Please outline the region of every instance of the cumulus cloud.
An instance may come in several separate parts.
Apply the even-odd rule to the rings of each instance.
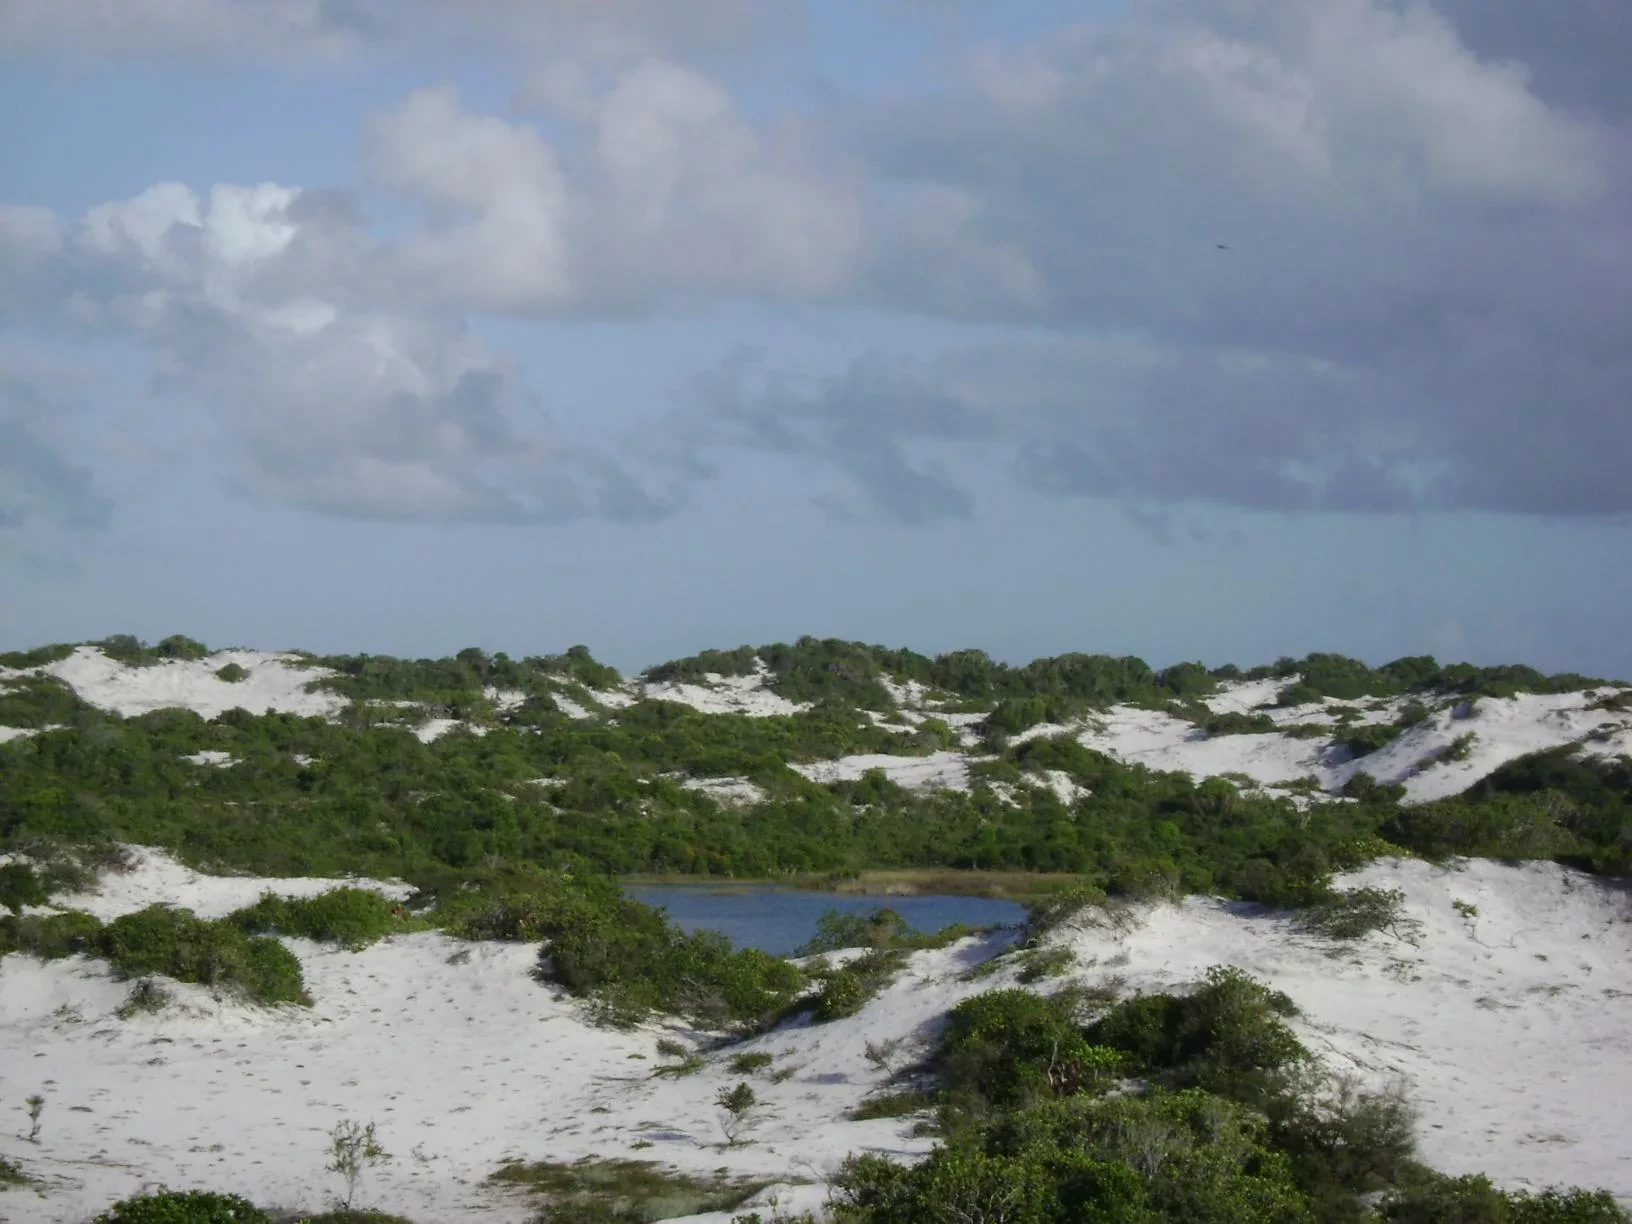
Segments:
[[[60,324],[87,333],[128,335],[148,347],[161,388],[208,404],[221,437],[238,460],[233,481],[258,497],[330,513],[392,519],[555,522],[592,515],[635,520],[664,513],[670,506],[607,456],[555,427],[512,363],[489,350],[458,318],[390,305],[373,286],[374,245],[344,201],[270,184],[216,187],[204,199],[182,184],[164,183],[127,200],[94,207],[29,264],[35,305],[55,302]],[[37,325],[52,313],[40,308],[32,318]]]
[[[366,166],[374,181],[424,206],[431,224],[389,251],[389,267],[408,291],[443,306],[512,313],[641,309],[659,301],[732,294],[802,298],[827,296],[845,283],[861,255],[863,224],[858,190],[843,175],[830,172],[793,127],[766,134],[751,126],[722,87],[695,71],[663,60],[643,59],[558,106],[557,119],[573,125],[574,140],[563,155],[526,122],[472,114],[449,87],[420,91],[369,125]]]
[[[1604,514],[1632,510],[1632,492],[1610,458],[1632,446],[1632,361],[1625,344],[1632,322],[1632,180],[1626,131],[1538,96],[1522,63],[1479,57],[1435,10],[1374,0],[1256,0],[1231,6],[1176,0],[1135,10],[1133,18],[1063,29],[1030,45],[978,50],[935,96],[857,107],[842,118],[851,140],[900,204],[872,245],[870,296],[877,303],[974,323],[1030,326],[1051,338],[968,349],[936,376],[1001,422],[1021,480],[1042,491],[1085,496],[1210,501],[1267,509],[1395,510],[1452,506],[1546,514]]]
[[[744,0],[700,3],[481,0],[461,6],[314,3],[274,6],[303,47],[391,42],[420,14],[429,29],[515,33],[536,52],[521,108],[504,116],[477,113],[448,87],[420,90],[365,125],[363,182],[408,203],[416,221],[387,239],[372,232],[350,196],[267,184],[194,190],[167,183],[69,222],[37,208],[0,207],[0,312],[140,337],[170,386],[216,397],[245,465],[240,479],[259,495],[351,514],[519,520],[660,514],[729,454],[779,455],[839,477],[862,512],[905,523],[966,516],[974,498],[951,474],[974,456],[1047,495],[1116,499],[1147,519],[1186,501],[1285,511],[1505,510],[1542,515],[1608,515],[1632,510],[1619,459],[1631,450],[1632,137],[1620,75],[1564,88],[1564,50],[1607,61],[1625,22],[1584,3],[1547,11],[1551,35],[1512,4],[1378,0],[1149,0],[1125,16],[1058,29],[1028,42],[973,48],[935,89],[837,105],[799,120],[753,118],[722,84],[668,52],[719,45],[746,26]],[[891,311],[964,331],[944,357],[911,365],[876,350],[824,378],[778,374],[775,355],[706,372],[648,445],[672,472],[660,495],[635,475],[637,460],[571,442],[508,361],[475,338],[466,319],[490,313],[533,318],[655,314],[723,300]],[[135,1],[117,8],[133,47],[190,13],[195,37],[221,46],[221,21],[271,20],[273,5]],[[18,45],[66,45],[96,6],[64,2],[0,10]]]

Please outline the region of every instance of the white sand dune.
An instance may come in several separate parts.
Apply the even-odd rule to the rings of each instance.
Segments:
[[[242,907],[254,904],[265,891],[289,898],[311,897],[343,886],[369,889],[398,901],[411,895],[414,889],[398,881],[379,881],[362,877],[343,878],[229,876],[209,875],[190,868],[158,849],[127,846],[130,859],[127,869],[102,873],[93,891],[54,896],[51,906],[39,910],[77,910],[90,913],[104,921],[156,904],[176,904],[190,909],[200,917],[211,919],[222,917]]]
[[[920,756],[903,756],[883,754],[858,754],[827,761],[793,764],[788,766],[811,780],[823,783],[858,779],[869,770],[880,769],[893,782],[909,789],[947,789],[965,791],[969,789],[969,757],[960,752],[943,751]]]
[[[183,755],[180,759],[196,765],[219,767],[229,767],[237,762],[230,752],[219,750],[202,750],[194,753]]]
[[[0,1151],[47,1182],[44,1198],[11,1191],[0,1207],[42,1224],[76,1222],[146,1184],[232,1188],[287,1209],[316,1209],[337,1186],[322,1173],[327,1130],[343,1118],[375,1122],[392,1159],[365,1182],[365,1202],[417,1219],[525,1220],[528,1204],[483,1180],[505,1159],[570,1161],[586,1155],[659,1160],[701,1175],[719,1169],[777,1181],[783,1207],[814,1206],[845,1153],[871,1150],[909,1159],[930,1147],[906,1119],[851,1122],[846,1115],[887,1077],[865,1057],[867,1042],[903,1041],[899,1062],[922,1050],[948,1009],[972,993],[1012,984],[1011,970],[971,982],[962,973],[1009,941],[1000,933],[913,955],[904,974],[856,1016],[829,1025],[782,1028],[731,1050],[769,1052],[788,1079],[752,1078],[763,1104],[745,1147],[725,1148],[714,1094],[737,1079],[718,1055],[697,1075],[654,1079],[656,1028],[624,1033],[589,1028],[577,1007],[531,979],[535,950],[525,945],[465,944],[431,933],[394,938],[355,955],[294,940],[316,1006],[265,1010],[215,1000],[201,987],[177,987],[178,1007],[122,1022],[112,1014],[128,991],[97,962],[0,959],[0,1100],[42,1091],[48,1100],[39,1145],[0,1137]],[[1386,862],[1344,881],[1401,887],[1426,931],[1416,947],[1381,935],[1337,948],[1295,932],[1286,918],[1203,899],[1141,909],[1123,931],[1081,924],[1056,936],[1075,950],[1082,980],[1122,976],[1128,989],[1184,988],[1213,964],[1234,963],[1290,993],[1306,1013],[1297,1023],[1306,1041],[1332,1064],[1379,1083],[1402,1076],[1420,1110],[1423,1154],[1447,1172],[1484,1171],[1505,1185],[1600,1184],[1632,1200],[1632,1123],[1622,1107],[1632,1086],[1632,1034],[1624,1004],[1632,989],[1632,925],[1624,892],[1550,864],[1513,868],[1475,861],[1450,871],[1412,862]],[[323,882],[214,879],[175,873],[165,898],[213,914],[260,893]],[[103,886],[102,913],[143,905],[166,869],[161,856]],[[1453,899],[1478,906],[1474,921],[1458,915]]]
[[[236,707],[256,713],[271,711],[328,717],[343,709],[347,700],[335,693],[306,691],[306,684],[333,674],[323,669],[293,665],[298,656],[249,650],[224,650],[200,660],[170,660],[136,668],[111,659],[93,646],[79,646],[68,658],[34,668],[17,670],[0,668],[0,680],[25,675],[49,675],[64,681],[84,702],[128,717],[163,708],[188,708],[209,719]],[[219,679],[214,673],[230,663],[248,670],[247,678],[233,683]]]
[[[1268,787],[1312,776],[1328,791],[1335,791],[1361,770],[1385,783],[1405,785],[1405,802],[1421,802],[1457,794],[1510,761],[1540,751],[1577,743],[1601,756],[1618,755],[1632,745],[1632,713],[1590,708],[1595,699],[1581,693],[1523,694],[1507,699],[1480,698],[1469,711],[1465,702],[1442,708],[1377,752],[1356,758],[1330,740],[1293,737],[1280,732],[1209,736],[1196,725],[1163,711],[1120,705],[1075,725],[1037,725],[1013,737],[1016,742],[1046,736],[1075,735],[1083,744],[1118,759],[1157,770],[1187,772],[1198,778],[1238,773]],[[1248,698],[1237,704],[1248,711],[1262,692],[1256,683],[1225,692],[1216,708],[1226,713],[1234,694],[1248,688]],[[1392,722],[1404,700],[1395,700],[1365,712],[1364,722]],[[1282,724],[1317,721],[1312,707],[1275,712]],[[1463,761],[1440,760],[1461,737],[1471,735]]]
[[[764,790],[756,784],[743,777],[693,778],[687,777],[679,781],[683,787],[710,795],[722,803],[736,805],[753,805],[764,801],[766,797]]]
[[[0,726],[0,744],[28,738],[39,733],[36,729]]]
[[[706,673],[702,683],[688,683],[675,681],[649,682],[638,679],[631,681],[627,690],[631,697],[667,701],[688,705],[702,713],[740,713],[758,717],[790,715],[810,708],[809,703],[794,703],[782,697],[770,687],[770,673],[762,661],[756,660],[756,670],[749,675],[727,676],[717,673]]]
[[[1420,1112],[1419,1140],[1426,1161],[1450,1174],[1484,1172],[1506,1187],[1537,1189],[1552,1184],[1601,1186],[1632,1202],[1632,1118],[1624,1106],[1632,1086],[1632,1025],[1625,1002],[1632,994],[1632,910],[1626,889],[1546,863],[1512,867],[1476,860],[1445,869],[1414,861],[1383,861],[1338,882],[1400,888],[1424,930],[1416,946],[1378,933],[1357,944],[1337,945],[1297,933],[1285,916],[1250,917],[1250,907],[1197,898],[1147,911],[1131,932],[1088,929],[1064,935],[1083,965],[1113,966],[1131,989],[1165,990],[1193,981],[1214,964],[1235,964],[1288,993],[1303,1010],[1300,1033],[1333,1070],[1348,1069],[1377,1085],[1399,1077]],[[1458,899],[1477,906],[1478,918],[1465,919],[1452,905]]]

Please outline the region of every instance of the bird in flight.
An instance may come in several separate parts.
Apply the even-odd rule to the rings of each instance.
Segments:
[[[1230,250],[1232,249],[1229,245],[1222,243],[1217,243],[1217,249],[1222,250]]]

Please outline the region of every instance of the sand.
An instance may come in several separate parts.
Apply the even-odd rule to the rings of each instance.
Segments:
[[[23,675],[49,675],[64,681],[88,704],[126,716],[175,707],[190,709],[209,719],[239,707],[255,713],[270,711],[330,717],[345,707],[347,699],[326,691],[307,691],[305,685],[332,674],[325,669],[296,666],[297,655],[245,650],[223,650],[197,661],[172,660],[141,667],[128,666],[109,658],[93,646],[79,646],[68,658],[36,668],[17,670],[0,668],[0,680]],[[247,678],[233,683],[221,680],[214,673],[231,662],[249,671]]]
[[[578,1005],[532,979],[533,947],[459,942],[431,932],[394,938],[355,954],[294,940],[316,1006],[267,1010],[215,999],[204,988],[177,986],[178,1006],[124,1021],[112,1014],[129,990],[97,962],[0,959],[0,1101],[42,1092],[48,1099],[38,1146],[0,1132],[0,1152],[46,1182],[44,1197],[20,1190],[0,1195],[0,1220],[69,1224],[148,1184],[230,1188],[282,1209],[317,1209],[339,1186],[322,1171],[327,1131],[340,1120],[375,1121],[392,1161],[368,1176],[361,1201],[427,1222],[447,1218],[522,1222],[529,1205],[483,1181],[504,1159],[571,1160],[587,1155],[661,1160],[698,1174],[720,1169],[779,1181],[782,1206],[815,1205],[846,1153],[874,1150],[907,1159],[929,1149],[907,1119],[849,1122],[846,1115],[887,1076],[866,1058],[866,1043],[902,1039],[901,1059],[931,1040],[944,1012],[971,993],[1012,984],[1010,969],[971,983],[963,971],[1005,947],[1008,935],[985,936],[912,956],[904,974],[856,1016],[826,1026],[779,1029],[731,1051],[766,1050],[789,1079],[753,1078],[764,1104],[744,1146],[725,1149],[714,1093],[737,1080],[718,1057],[696,1076],[652,1078],[657,1036],[694,1036],[654,1025],[623,1034],[588,1026]],[[1081,981],[1123,977],[1127,989],[1184,987],[1214,964],[1235,963],[1289,992],[1302,1007],[1301,1035],[1330,1062],[1380,1083],[1401,1076],[1420,1111],[1424,1157],[1451,1173],[1486,1171],[1504,1185],[1601,1184],[1632,1201],[1632,1123],[1622,1107],[1632,1082],[1632,926],[1625,892],[1550,864],[1514,868],[1473,861],[1452,872],[1413,862],[1384,862],[1345,881],[1401,887],[1426,933],[1415,948],[1380,934],[1338,949],[1295,932],[1286,917],[1204,899],[1140,909],[1125,932],[1083,926],[1057,935],[1077,953]],[[136,870],[109,879],[99,896],[69,899],[106,917],[163,898],[215,916],[270,889],[300,895],[335,882],[212,878],[144,851]],[[1457,898],[1479,907],[1472,922],[1451,908]]]

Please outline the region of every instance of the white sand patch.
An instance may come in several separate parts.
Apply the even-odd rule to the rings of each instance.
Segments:
[[[104,966],[76,958],[42,965],[14,955],[0,960],[0,1092],[48,1097],[41,1142],[12,1153],[53,1185],[48,1197],[28,1201],[38,1224],[75,1224],[146,1183],[233,1189],[284,1209],[313,1210],[338,1187],[323,1171],[327,1130],[343,1118],[374,1122],[392,1161],[368,1175],[361,1202],[418,1219],[482,1219],[517,1224],[536,1210],[518,1195],[482,1184],[504,1159],[571,1161],[583,1157],[651,1159],[703,1176],[725,1167],[737,1175],[817,1183],[797,1200],[814,1203],[846,1153],[867,1148],[922,1154],[932,1140],[906,1137],[902,1121],[848,1122],[847,1114],[886,1077],[863,1056],[867,1039],[921,1039],[947,1007],[990,983],[962,984],[955,977],[1001,936],[914,955],[904,976],[855,1017],[840,1024],[779,1030],[733,1050],[763,1049],[796,1073],[781,1084],[754,1077],[763,1104],[742,1148],[725,1148],[714,1094],[736,1080],[720,1058],[692,1077],[654,1079],[656,1031],[618,1032],[589,1028],[578,1007],[530,978],[537,951],[526,945],[462,944],[433,933],[398,937],[354,955],[288,940],[302,961],[315,1007],[265,1010],[214,1002],[202,988],[177,987],[183,1008],[121,1022],[111,1015],[129,988],[110,979]]]
[[[230,752],[219,750],[202,750],[194,753],[183,755],[180,759],[200,766],[229,767],[237,762]]]
[[[766,793],[760,786],[743,777],[697,778],[687,777],[680,781],[680,786],[710,795],[722,803],[733,805],[754,805],[766,800]]]
[[[466,725],[462,720],[447,718],[432,718],[415,726],[413,734],[423,743],[430,743],[455,730]],[[470,730],[477,734],[485,733],[482,728],[471,727]]]
[[[1193,724],[1162,711],[1120,706],[1094,718],[1092,725],[1077,737],[1084,745],[1130,763],[1139,763],[1155,770],[1188,772],[1198,778],[1236,772],[1268,784],[1289,782],[1308,775],[1317,776],[1328,786],[1336,765],[1347,757],[1347,750],[1335,750],[1321,741],[1294,738],[1277,732],[1210,737]]]
[[[569,717],[579,720],[586,720],[595,716],[594,712],[581,705],[563,693],[558,691],[551,693],[551,697],[558,709]]]
[[[881,769],[892,782],[910,789],[947,789],[964,791],[969,790],[968,757],[961,752],[943,751],[921,756],[900,756],[884,754],[861,754],[806,764],[790,764],[790,768],[819,783],[854,780],[873,769]]]
[[[917,711],[925,709],[930,702],[930,690],[922,682],[914,680],[898,681],[891,677],[881,676],[878,680],[899,709]]]
[[[922,716],[899,711],[882,712],[862,709],[862,714],[869,719],[874,726],[886,731],[899,734],[914,734],[917,730],[916,722],[922,722]]]
[[[708,672],[700,684],[669,681],[657,683],[634,682],[632,691],[647,699],[669,701],[687,705],[704,713],[740,713],[757,717],[790,715],[810,708],[810,703],[796,703],[786,700],[768,686],[770,672],[760,661],[755,672],[745,676],[727,676]]]
[[[1418,802],[1455,795],[1510,761],[1529,754],[1570,744],[1587,742],[1590,735],[1607,730],[1613,735],[1632,727],[1632,718],[1626,712],[1590,709],[1591,700],[1582,693],[1522,695],[1508,699],[1479,698],[1469,717],[1457,717],[1458,710],[1444,710],[1408,731],[1392,743],[1353,764],[1348,770],[1363,769],[1384,782],[1405,784],[1407,801]],[[1473,735],[1466,760],[1426,765],[1461,736]]]
[[[593,700],[598,704],[609,709],[622,709],[634,704],[641,699],[638,681],[631,682],[622,689],[587,689]]]
[[[1220,683],[1218,691],[1199,700],[1217,714],[1234,713],[1249,714],[1263,712],[1258,707],[1274,704],[1283,688],[1296,681],[1295,679],[1268,678],[1260,680],[1250,680]]]
[[[332,716],[345,707],[347,699],[327,691],[307,692],[306,684],[333,674],[325,669],[290,665],[299,656],[247,650],[225,650],[196,661],[173,660],[135,668],[108,658],[96,647],[81,646],[65,659],[31,669],[13,670],[0,668],[0,679],[24,675],[52,675],[64,681],[84,702],[128,717],[163,708],[188,708],[209,719],[236,707],[258,714],[268,710],[311,716]],[[242,681],[224,682],[213,673],[233,662],[250,672]]]
[[[1210,736],[1192,723],[1164,712],[1121,705],[1072,725],[1048,724],[1032,727],[1012,737],[1012,742],[1066,734],[1075,735],[1084,745],[1121,760],[1157,770],[1187,772],[1198,779],[1234,773],[1270,787],[1313,776],[1328,792],[1339,789],[1357,772],[1364,771],[1385,784],[1404,784],[1407,802],[1421,802],[1457,794],[1501,766],[1524,755],[1573,743],[1606,746],[1611,756],[1617,746],[1632,745],[1632,714],[1589,708],[1593,700],[1581,692],[1478,699],[1468,717],[1466,702],[1444,707],[1378,751],[1358,758],[1333,741],[1292,737],[1279,732]],[[1392,722],[1408,698],[1393,699],[1365,712],[1364,722]],[[1438,761],[1462,735],[1474,736],[1463,762]],[[1313,721],[1296,713],[1282,722]]]
[[[499,713],[506,713],[519,708],[526,702],[528,695],[520,690],[502,690],[491,686],[483,688],[483,695],[485,699],[491,702]]]
[[[265,891],[292,898],[315,896],[339,887],[365,888],[400,901],[415,891],[407,884],[360,878],[276,878],[208,875],[186,867],[164,852],[146,847],[129,847],[133,864],[125,871],[103,873],[93,891],[52,897],[53,909],[86,911],[104,921],[157,904],[174,904],[191,910],[201,918],[214,919],[255,903]]]
[[[1085,930],[1066,936],[1081,963],[1126,976],[1129,989],[1168,990],[1198,979],[1211,965],[1234,964],[1289,994],[1306,1015],[1296,1024],[1306,1042],[1333,1070],[1351,1070],[1376,1083],[1402,1076],[1420,1113],[1419,1137],[1425,1160],[1450,1174],[1484,1172],[1506,1187],[1538,1189],[1553,1183],[1605,1188],[1632,1200],[1632,1124],[1624,1105],[1632,1086],[1632,1029],[1625,1006],[1632,987],[1632,912],[1624,888],[1545,863],[1513,868],[1477,860],[1450,871],[1410,860],[1378,863],[1338,882],[1402,888],[1410,914],[1426,925],[1418,947],[1378,934],[1356,944],[1335,945],[1297,933],[1285,916],[1244,916],[1249,908],[1201,898],[1148,910],[1133,931]],[[1471,923],[1452,909],[1453,900],[1466,900],[1479,910]]]
[[[0,726],[0,744],[31,737],[38,734],[38,730],[31,728],[21,728]]]

